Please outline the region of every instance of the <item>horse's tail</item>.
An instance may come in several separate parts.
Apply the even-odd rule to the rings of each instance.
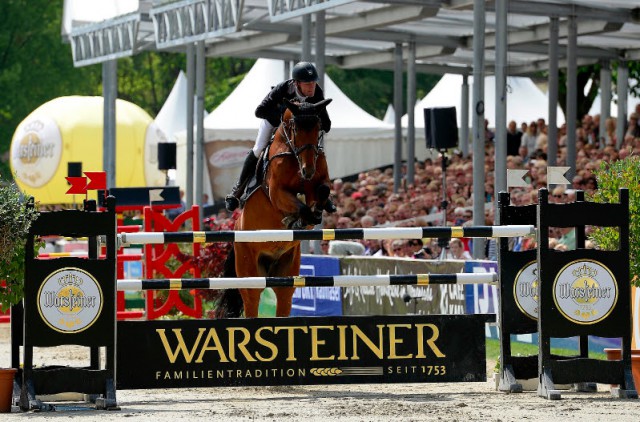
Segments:
[[[218,302],[218,309],[217,314],[219,318],[236,318],[240,317],[243,309],[243,301],[238,289],[225,289],[222,294]],[[223,277],[235,277],[237,276],[235,268],[235,254],[234,249],[232,246],[224,264]]]

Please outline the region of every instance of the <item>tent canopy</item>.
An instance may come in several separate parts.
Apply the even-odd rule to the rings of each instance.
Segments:
[[[528,122],[543,117],[547,120],[548,110],[548,98],[533,82],[530,78],[520,77],[507,77],[507,122],[514,120],[518,125],[523,122]],[[463,77],[459,75],[446,74],[436,85],[415,107],[415,127],[424,128],[423,108],[456,106],[458,126],[460,126],[461,108],[461,93]],[[485,117],[489,122],[490,127],[495,127],[495,106],[496,102],[495,89],[495,77],[490,76],[485,78]],[[558,105],[557,112],[557,122],[560,126],[564,121],[564,114]],[[407,125],[408,119],[406,115],[401,118],[403,126]],[[471,96],[473,78],[469,77],[469,91]],[[469,115],[471,120],[472,112],[472,105],[470,100],[469,105]],[[424,131],[417,131],[416,136],[424,137]]]
[[[217,140],[246,140],[255,138],[260,121],[254,114],[255,109],[272,87],[286,79],[284,62],[279,60],[259,59],[238,86],[204,121],[204,126],[207,131],[205,142]],[[332,123],[332,128],[326,139],[332,140],[393,138],[393,126],[378,119],[361,109],[342,92],[326,74],[323,88],[326,98],[332,98],[333,102],[327,107]]]
[[[331,177],[342,177],[373,168],[392,164],[394,155],[394,128],[392,124],[383,122],[363,110],[345,95],[326,74],[323,87],[326,97],[334,100],[327,108],[332,122],[332,129],[325,137],[327,158],[329,165]],[[284,62],[279,60],[259,59],[238,86],[227,98],[224,102],[207,116],[204,123],[206,143],[220,141],[254,141],[260,121],[254,114],[255,109],[272,87],[286,79]],[[426,155],[426,148],[416,148],[418,157]]]

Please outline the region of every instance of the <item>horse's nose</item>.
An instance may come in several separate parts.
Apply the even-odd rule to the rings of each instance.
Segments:
[[[315,167],[309,166],[304,166],[302,169],[302,175],[305,180],[311,180],[315,173]]]

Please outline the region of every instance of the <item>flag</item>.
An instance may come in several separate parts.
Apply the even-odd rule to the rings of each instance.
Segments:
[[[66,177],[66,179],[69,183],[71,185],[66,194],[87,194],[87,177]]]
[[[106,190],[107,186],[107,173],[103,171],[104,172],[83,172],[88,177],[89,181],[86,187],[87,190]]]

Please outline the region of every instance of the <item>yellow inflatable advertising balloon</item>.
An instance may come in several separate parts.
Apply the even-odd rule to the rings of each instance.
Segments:
[[[103,114],[104,103],[102,97],[69,96],[57,98],[42,105],[32,112],[17,128],[12,139],[10,164],[18,186],[26,193],[32,195],[39,204],[67,204],[84,200],[65,194],[69,187],[66,179],[69,163],[82,162],[82,171],[103,171]],[[116,187],[164,186],[166,176],[157,169],[157,144],[166,140],[165,136],[143,109],[127,101],[116,100]],[[89,192],[89,199],[95,199],[95,192]]]

